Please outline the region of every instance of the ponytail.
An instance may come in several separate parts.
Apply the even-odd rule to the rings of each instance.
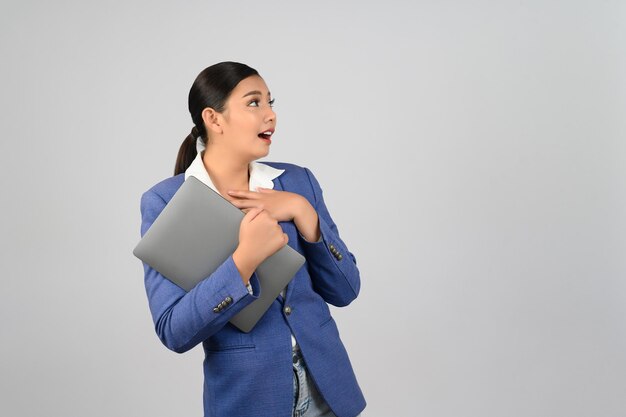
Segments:
[[[196,126],[194,126],[191,131],[189,135],[185,138],[180,147],[176,161],[174,175],[177,175],[186,171],[186,170],[191,164],[197,155],[197,151],[196,146],[197,139],[200,135]]]

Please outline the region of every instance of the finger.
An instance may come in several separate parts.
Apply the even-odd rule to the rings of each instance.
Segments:
[[[228,194],[234,197],[241,198],[247,198],[251,199],[254,198],[258,198],[258,193],[252,191],[236,190],[230,190],[229,189]]]
[[[248,208],[256,207],[263,208],[263,205],[258,202],[253,201],[249,200],[238,200],[230,202],[232,203],[232,204],[241,209]]]
[[[263,211],[263,209],[262,208],[254,207],[250,209],[249,209],[245,216],[244,215],[244,219],[248,222],[252,221],[255,217]]]

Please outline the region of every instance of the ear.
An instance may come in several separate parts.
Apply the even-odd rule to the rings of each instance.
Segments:
[[[221,125],[221,119],[219,114],[213,108],[207,107],[201,113],[202,118],[208,132],[209,131],[220,134],[223,133],[223,129]]]

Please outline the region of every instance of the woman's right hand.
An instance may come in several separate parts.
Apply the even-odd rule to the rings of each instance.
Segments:
[[[239,245],[237,250],[241,252],[245,258],[249,260],[253,265],[257,266],[288,243],[288,235],[284,233],[281,227],[278,223],[267,211],[257,207],[248,209],[240,224],[239,237]]]

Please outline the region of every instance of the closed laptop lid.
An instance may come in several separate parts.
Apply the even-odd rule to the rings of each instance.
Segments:
[[[165,277],[187,291],[191,290],[196,284],[208,277],[234,252],[238,245],[240,223],[245,214],[217,192],[191,175],[184,182],[147,231],[133,251],[134,255],[159,272]],[[261,292],[260,297],[245,308],[230,321],[243,331],[250,331],[256,323],[304,263],[306,259],[290,246],[286,245],[264,261],[256,270],[260,282]]]

